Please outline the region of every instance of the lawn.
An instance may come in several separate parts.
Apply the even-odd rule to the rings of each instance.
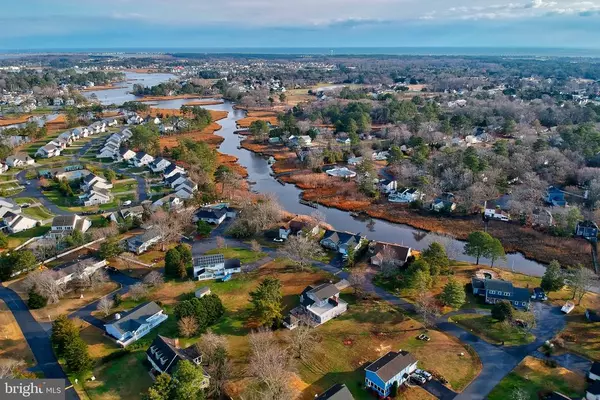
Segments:
[[[524,333],[520,330],[507,323],[497,321],[488,315],[472,314],[464,314],[462,315],[452,316],[451,320],[478,335],[488,341],[498,343],[503,341],[506,346],[527,344],[532,342],[535,338],[531,333]]]
[[[0,182],[4,182],[11,181],[16,179],[15,174],[9,173],[5,174],[0,174]]]
[[[586,383],[584,377],[564,368],[551,368],[545,365],[543,361],[532,357],[526,357],[515,369],[500,382],[488,396],[488,400],[502,400],[510,398],[516,387],[527,391],[530,400],[538,400],[538,393],[550,393],[553,391],[557,391],[572,398],[582,398],[585,391]]]
[[[33,199],[35,198],[24,197],[20,197],[14,199],[17,204],[21,205],[26,203],[31,204],[37,203],[37,200]]]
[[[557,336],[564,341],[564,348],[569,351],[580,354],[583,356],[596,361],[600,361],[600,323],[593,323],[586,320],[584,315],[580,314],[576,315],[571,315],[567,316],[567,327]],[[562,350],[557,345],[557,351]]]
[[[12,313],[4,302],[0,300],[0,359],[5,358],[11,358],[17,360],[23,360],[30,366],[35,365],[35,360],[27,342],[26,341],[19,326],[14,318]]]
[[[248,264],[253,263],[265,257],[267,255],[262,252],[256,252],[248,249],[240,248],[219,248],[208,251],[206,254],[223,254],[226,259],[239,259],[242,264]]]
[[[14,248],[20,245],[33,237],[37,237],[45,235],[50,229],[50,226],[41,226],[35,227],[18,233],[12,234],[8,236],[9,241],[8,242],[8,248]]]
[[[22,213],[25,215],[37,220],[41,220],[41,221],[49,219],[53,217],[53,214],[46,208],[42,206],[36,206],[34,207],[30,207],[22,209]]]
[[[115,194],[132,191],[135,191],[137,188],[137,181],[136,181],[132,179],[130,180],[125,181],[127,182],[121,182],[114,184],[112,189],[111,190],[112,193]]]

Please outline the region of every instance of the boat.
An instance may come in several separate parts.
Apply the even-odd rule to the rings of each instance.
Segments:
[[[563,313],[568,314],[575,308],[575,304],[571,301],[567,301],[563,306],[561,309],[561,310]]]
[[[316,209],[317,207],[318,209],[318,205],[317,203],[308,201],[302,199],[298,201],[300,202],[299,203]]]

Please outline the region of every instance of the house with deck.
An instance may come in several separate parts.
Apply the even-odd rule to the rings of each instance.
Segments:
[[[194,222],[201,221],[208,222],[206,223],[217,225],[221,224],[227,217],[227,213],[224,209],[210,208],[202,208],[196,212],[194,218]]]
[[[531,299],[529,290],[525,288],[515,288],[511,282],[497,279],[484,279],[473,277],[472,280],[472,286],[473,294],[484,298],[486,304],[495,304],[501,301],[507,301],[516,308],[529,309]]]
[[[202,361],[202,355],[198,350],[196,346],[192,345],[186,348],[180,348],[179,339],[173,339],[158,335],[153,341],[146,352],[148,362],[151,366],[151,372],[154,377],[163,373],[172,375],[180,361],[188,361],[197,366],[201,365]],[[209,384],[209,375],[204,371],[204,379],[199,387],[203,388],[207,388]]]
[[[65,285],[80,275],[87,276],[93,275],[94,273],[107,265],[107,260],[89,256],[68,262],[58,266],[53,269],[53,275],[55,282],[61,285]]]
[[[211,255],[206,255],[193,258],[193,275],[195,279],[202,280],[218,279],[225,280],[229,279],[232,274],[241,272],[241,264],[239,259],[233,259],[225,260],[224,255],[222,254],[215,254]]]
[[[163,311],[161,307],[154,302],[146,302],[126,312],[115,314],[115,319],[109,323],[104,325],[107,334],[115,338],[118,344],[124,347],[136,341],[147,334],[167,319],[168,317]]]
[[[307,321],[315,326],[320,325],[346,312],[347,310],[347,303],[339,297],[340,290],[335,284],[329,283],[325,283],[317,286],[309,286],[304,289],[300,296],[300,307],[293,310],[291,314],[298,314],[295,316],[302,316],[306,317]]]
[[[26,153],[17,153],[6,158],[6,163],[10,168],[21,167],[28,165],[33,165],[36,161]]]
[[[389,397],[392,387],[396,384],[400,386],[408,381],[409,377],[417,368],[417,361],[415,357],[407,351],[401,350],[397,352],[393,351],[389,352],[365,368],[365,386],[375,392],[381,397]]]
[[[18,233],[35,227],[41,222],[21,214],[17,214],[10,211],[4,214],[2,222],[0,222],[0,228],[11,234]]]
[[[139,255],[145,252],[152,246],[157,243],[162,239],[162,235],[157,231],[150,228],[143,233],[130,238],[127,241],[127,249],[131,252]]]

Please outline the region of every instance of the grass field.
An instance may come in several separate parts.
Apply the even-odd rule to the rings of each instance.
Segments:
[[[15,174],[11,173],[6,173],[4,174],[0,174],[0,182],[5,182],[9,181],[14,180],[16,179]]]
[[[53,217],[53,214],[46,208],[42,206],[36,206],[34,207],[30,207],[22,209],[22,213],[25,215],[37,220],[42,220],[40,221],[46,220]]]
[[[486,315],[470,314],[464,314],[451,317],[451,320],[455,322],[483,338],[493,343],[504,342],[507,346],[531,343],[535,338],[531,333],[526,334],[509,324],[495,320],[490,316]]]
[[[14,199],[17,204],[21,205],[25,203],[33,204],[37,202],[35,199],[27,197],[20,197]]]
[[[247,264],[255,262],[265,257],[267,255],[262,252],[255,252],[247,249],[241,248],[219,248],[208,251],[206,254],[223,254],[226,259],[239,259],[242,264]]]
[[[8,236],[9,241],[8,242],[8,248],[14,248],[20,245],[30,239],[34,237],[42,236],[50,230],[50,226],[40,226],[14,234]]]
[[[4,302],[0,300],[0,358],[9,358],[17,360],[23,360],[30,366],[35,365],[35,360],[27,342],[26,341],[19,326],[14,318],[12,313]]]
[[[531,357],[526,357],[515,369],[500,382],[488,396],[488,400],[503,400],[511,398],[512,394],[516,388],[520,388],[526,391],[530,400],[536,400],[539,398],[538,394],[549,393],[553,391],[557,391],[572,398],[581,398],[584,393],[586,383],[584,377],[564,368],[551,368],[545,365],[541,360]]]
[[[131,191],[135,191],[137,188],[137,181],[136,181],[132,179],[125,182],[121,182],[114,184],[112,189],[111,190],[112,193],[115,194]]]

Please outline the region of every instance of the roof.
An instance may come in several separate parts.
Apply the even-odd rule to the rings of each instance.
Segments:
[[[589,393],[595,395],[600,395],[600,381],[594,381],[587,389],[587,393]]]
[[[346,232],[342,232],[333,230],[327,230],[324,235],[322,240],[330,240],[337,244],[348,244],[352,242],[359,243],[361,239],[361,235]]]
[[[122,334],[137,330],[141,325],[145,323],[148,318],[162,311],[162,309],[154,302],[148,302],[140,305],[127,312],[121,314],[121,318],[112,321],[107,325],[112,325]]]
[[[310,290],[305,293],[311,294],[317,298],[320,301],[326,300],[333,296],[339,294],[339,289],[333,284],[329,283],[325,283],[318,286],[313,288],[314,287],[309,286]]]
[[[180,169],[182,168],[178,166],[174,163],[172,163],[163,171],[168,174],[169,173],[175,171],[176,169]]]
[[[594,361],[590,369],[590,372],[593,374],[600,376],[600,362]]]
[[[401,351],[397,352],[391,351],[366,367],[366,371],[374,372],[384,383],[389,381],[400,372],[410,365],[417,362],[416,358],[406,351]]]
[[[328,389],[323,393],[316,398],[316,400],[354,400],[354,398],[345,384],[338,384],[340,383],[334,385]]]
[[[198,211],[197,210],[196,216],[201,219],[204,218],[215,219],[219,219],[225,215],[226,213],[227,212],[221,209],[207,208],[203,208]]]
[[[396,244],[383,242],[376,242],[373,251],[377,256],[381,253],[386,250],[393,252],[395,259],[400,260],[405,262],[407,261],[411,251],[411,248]]]
[[[72,226],[74,225],[76,221],[78,216],[76,215],[59,215],[61,216],[56,216],[54,217],[52,222],[52,226]]]
[[[225,263],[225,259],[223,254],[215,254],[211,255],[206,255],[194,258],[193,263],[194,267],[201,267],[201,268],[213,266],[221,263]]]
[[[78,265],[81,265],[87,267],[102,261],[102,260],[93,256],[88,256],[83,258],[74,260],[60,265],[54,268],[53,270],[62,272],[68,275],[73,274],[76,270]]]
[[[506,292],[512,292],[513,290],[513,285],[511,282],[507,281],[492,279],[487,279],[484,281],[484,285],[487,291],[488,290],[499,291]]]
[[[151,344],[146,353],[164,372],[169,373],[174,370],[175,367],[180,360],[187,360],[191,361],[201,356],[201,353],[196,350],[196,346],[193,345],[187,348],[183,349],[179,347],[177,339],[173,339],[158,335]]]
[[[196,294],[202,294],[211,292],[211,291],[210,287],[206,286],[203,286],[195,291]]]
[[[134,245],[138,247],[151,240],[157,237],[160,237],[160,233],[151,229],[148,229],[143,233],[135,236],[129,239],[128,240],[129,243]]]

